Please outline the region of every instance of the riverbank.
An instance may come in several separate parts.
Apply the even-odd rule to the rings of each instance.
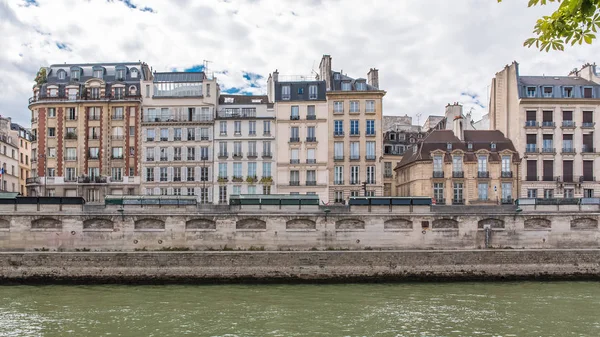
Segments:
[[[467,250],[405,251],[346,251],[278,252],[274,251],[238,252],[222,251],[216,252],[0,252],[0,283],[57,283],[139,283],[143,284],[166,283],[225,283],[246,282],[250,283],[287,282],[367,282],[390,281],[476,281],[499,280],[600,280],[600,249],[575,249],[571,250]]]

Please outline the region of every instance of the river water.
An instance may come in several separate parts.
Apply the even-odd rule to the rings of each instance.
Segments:
[[[0,336],[154,336],[158,337],[185,336],[409,336],[427,337],[456,336],[534,336],[538,337],[600,336],[600,284],[591,282],[561,282],[555,283],[516,282],[512,283],[442,283],[311,285],[119,286],[0,286]]]

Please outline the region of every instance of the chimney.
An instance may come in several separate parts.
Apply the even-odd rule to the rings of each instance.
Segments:
[[[278,80],[278,72],[276,69],[271,75],[270,73],[267,82],[267,90],[268,102],[273,103],[275,99],[275,84]]]
[[[272,74],[273,80],[274,82],[278,82],[278,76],[279,74],[277,68]]]
[[[319,65],[319,79],[325,81],[326,83],[326,90],[332,90],[332,80],[331,75],[332,77],[331,71],[332,67],[331,65],[332,59],[330,55],[323,55]]]
[[[378,69],[374,68],[371,68],[367,74],[368,84],[376,88],[376,89],[380,89],[379,88]]]
[[[453,124],[453,132],[456,137],[462,142],[464,141],[464,135],[463,120],[462,116],[459,115],[454,117]]]

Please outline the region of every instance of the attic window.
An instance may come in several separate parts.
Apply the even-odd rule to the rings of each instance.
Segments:
[[[389,138],[390,136],[390,140],[395,140],[396,136],[395,133],[390,133]]]
[[[131,72],[131,78],[137,78],[138,76],[138,70],[136,69],[132,69]]]
[[[494,150],[496,149],[496,143],[492,142],[491,145],[491,149]]]
[[[546,98],[551,98],[553,95],[553,87],[549,87],[547,86],[543,88],[543,96]]]
[[[351,89],[351,83],[349,82],[342,82],[342,86],[341,87],[342,91],[350,91]]]
[[[123,81],[125,78],[125,70],[123,69],[120,69],[116,70],[116,80],[121,81]]]
[[[74,80],[79,80],[80,74],[79,76],[79,71],[78,69],[74,69],[72,70],[71,71],[71,79]]]
[[[473,145],[470,141],[468,144],[468,150],[472,150],[473,149]]]
[[[339,73],[335,73],[334,76],[334,80],[339,80],[340,78],[340,74]]]
[[[357,82],[356,85],[356,89],[362,91],[366,90],[366,83],[364,82]]]
[[[304,90],[304,88],[298,88],[298,94],[301,95],[303,94]]]
[[[447,150],[450,151],[452,150],[452,143],[447,143]]]
[[[66,72],[63,70],[59,70],[57,74],[58,75],[58,79],[63,80],[66,78]]]
[[[564,87],[563,90],[563,96],[566,98],[572,98],[573,88],[574,87]]]
[[[103,77],[103,71],[100,69],[96,70],[94,70],[93,73],[93,77],[95,78],[102,79]]]
[[[234,103],[234,98],[232,97],[225,97],[224,99],[224,103]]]
[[[527,97],[535,97],[536,95],[536,87],[527,87]]]

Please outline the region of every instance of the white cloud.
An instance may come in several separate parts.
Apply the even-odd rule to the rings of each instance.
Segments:
[[[393,115],[422,115],[421,123],[428,114],[440,115],[448,102],[463,102],[467,111],[472,107],[477,118],[487,109],[489,84],[495,73],[514,60],[520,61],[522,74],[563,74],[585,62],[591,62],[600,49],[600,42],[593,46],[575,47],[565,52],[543,53],[522,47],[523,40],[528,37],[536,18],[550,11],[553,7],[526,9],[526,1],[497,3],[492,0],[406,0],[402,1],[316,0],[300,2],[289,0],[223,0],[219,1],[163,0],[89,0],[35,0],[36,5],[26,6],[25,0],[0,0],[0,70],[0,114],[9,115],[22,124],[29,125],[27,102],[38,67],[59,63],[90,62],[145,61],[158,71],[189,68],[210,59],[210,70],[215,72],[223,89],[238,88],[251,93],[265,93],[267,75],[277,68],[281,74],[308,74],[318,66],[322,54],[332,54],[334,68],[354,77],[365,77],[370,67],[380,69],[380,88],[387,90],[383,113]],[[265,76],[257,81],[244,79],[243,74],[249,72]],[[141,11],[150,7],[153,12]],[[131,9],[125,2],[137,7]]]

